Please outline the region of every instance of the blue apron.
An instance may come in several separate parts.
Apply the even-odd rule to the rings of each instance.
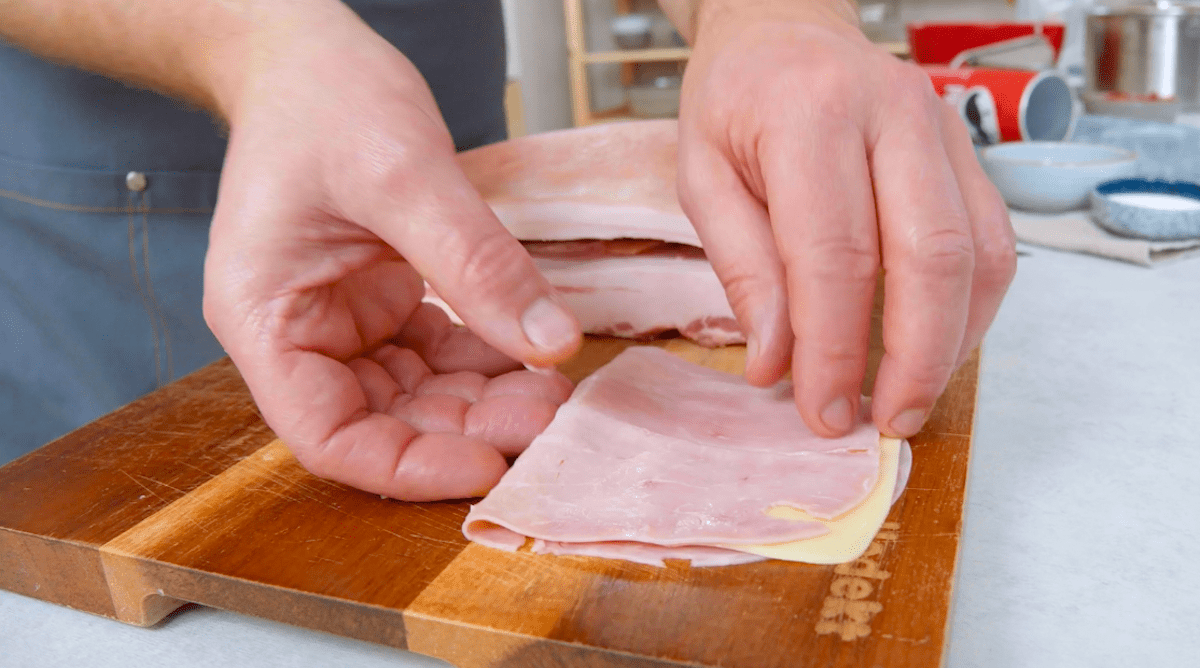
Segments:
[[[201,314],[202,267],[226,142],[208,116],[162,97],[75,69],[57,66],[0,42],[0,465],[224,355]],[[460,150],[500,140],[506,135],[503,102],[505,75],[504,34],[499,0],[369,0],[348,3],[363,19],[410,58],[428,81]]]

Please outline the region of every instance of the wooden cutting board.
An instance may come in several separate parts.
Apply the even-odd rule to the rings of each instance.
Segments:
[[[213,364],[0,469],[0,588],[139,625],[151,625],[187,601],[434,655],[464,668],[721,666],[725,668],[903,666],[930,668],[942,661],[958,550],[979,362],[976,355],[957,373],[923,433],[911,440],[915,460],[909,486],[863,559],[843,566],[815,566],[773,561],[723,568],[652,567],[594,558],[514,554],[469,544],[459,532],[469,501],[413,504],[383,499],[307,475],[265,426],[235,368],[227,360]],[[658,344],[699,363],[740,372],[743,348],[710,351],[675,340]],[[598,338],[563,370],[576,380],[603,364],[627,344]]]

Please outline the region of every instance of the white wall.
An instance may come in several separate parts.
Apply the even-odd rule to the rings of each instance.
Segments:
[[[507,49],[507,75],[510,80],[520,78],[521,71],[517,47],[517,41],[519,33],[516,27],[518,21],[514,6],[515,0],[502,0],[502,7],[505,25],[505,30]]]
[[[572,124],[568,75],[564,12],[562,0],[503,0],[509,43],[509,73],[520,79],[527,133],[535,133],[568,127]]]
[[[1004,0],[901,0],[900,14],[902,21],[997,21],[1012,20],[1014,15],[1014,7]]]

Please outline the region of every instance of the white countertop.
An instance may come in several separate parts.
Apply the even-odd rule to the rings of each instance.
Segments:
[[[1192,666],[1200,651],[1200,258],[1152,269],[1032,247],[1020,261],[1019,273],[985,346],[966,521],[947,663],[951,668]],[[0,667],[169,665],[175,668],[226,666],[334,666],[422,668],[447,664],[404,652],[205,608],[185,609],[154,629],[140,629],[0,591]]]

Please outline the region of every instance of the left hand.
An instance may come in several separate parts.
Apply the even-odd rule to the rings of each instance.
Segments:
[[[926,73],[872,45],[857,28],[854,8],[842,0],[702,0],[694,17],[693,51],[684,78],[680,115],[679,196],[748,336],[747,379],[759,386],[775,382],[792,366],[797,405],[807,424],[818,434],[838,437],[852,428],[865,372],[873,300],[879,268],[885,269],[884,355],[876,380],[872,406],[874,422],[884,434],[905,438],[918,431],[953,372],[980,342],[1015,272],[1014,238],[1004,204],[979,165],[964,124],[935,94]]]
[[[239,369],[268,424],[312,474],[410,502],[484,495],[508,469],[505,458],[521,452],[546,427],[572,387],[562,375],[521,370],[521,362],[548,366],[570,355],[579,345],[578,329],[521,245],[503,228],[458,166],[452,140],[432,93],[414,65],[345,6],[331,0],[277,4],[259,34],[237,32],[256,46],[219,71],[232,85],[212,85],[231,131],[205,266],[204,312],[209,325]],[[426,279],[470,326],[470,331],[453,327],[443,311],[422,301]]]

